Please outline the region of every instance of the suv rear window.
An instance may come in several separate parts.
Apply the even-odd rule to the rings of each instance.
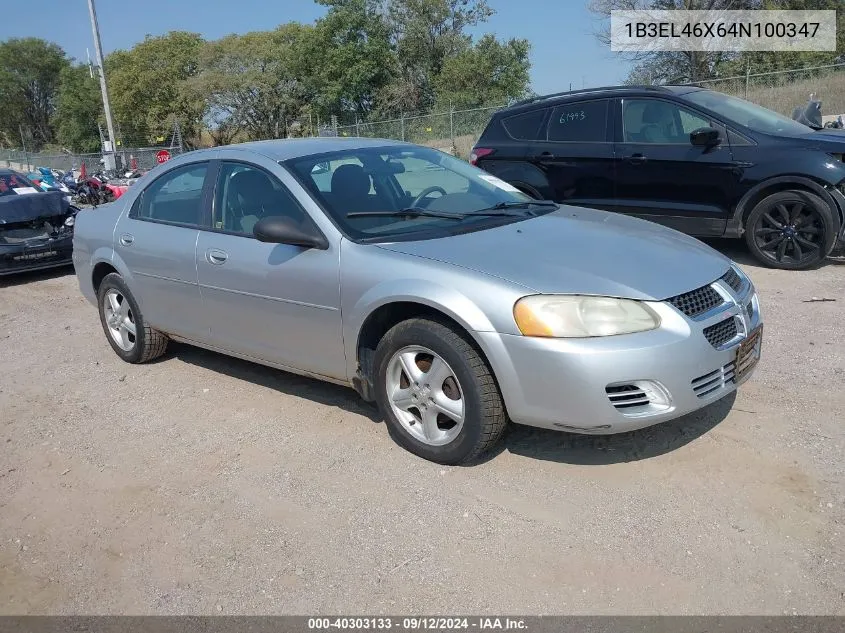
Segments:
[[[545,109],[540,109],[505,118],[501,121],[507,132],[512,138],[522,140],[538,140],[540,129],[545,113]]]
[[[548,127],[548,140],[564,142],[606,142],[607,116],[609,100],[594,101],[564,104],[556,107],[552,112]]]

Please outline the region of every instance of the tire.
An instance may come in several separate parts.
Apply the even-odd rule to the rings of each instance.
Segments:
[[[797,270],[812,268],[822,262],[833,249],[841,224],[839,218],[819,196],[805,191],[791,190],[776,193],[766,197],[753,208],[745,223],[745,239],[752,254],[765,265],[776,269]]]
[[[100,319],[106,338],[114,351],[124,361],[135,364],[148,362],[164,354],[169,338],[164,334],[146,325],[137,302],[121,276],[115,272],[105,276],[100,285],[98,292],[98,308]],[[128,306],[123,312],[110,300],[115,298],[119,307]],[[134,328],[134,334],[130,331]]]
[[[374,359],[376,400],[392,437],[400,446],[425,459],[444,465],[459,465],[473,461],[496,444],[505,430],[507,419],[501,395],[494,377],[486,362],[465,336],[449,325],[431,319],[412,319],[398,324],[388,331],[377,346]],[[414,373],[425,370],[420,376],[419,387],[411,387],[407,366],[401,362],[415,357],[417,364],[409,369]],[[449,410],[461,409],[461,423],[455,423],[458,417],[445,415],[440,403],[446,403]],[[410,404],[410,411],[395,406],[399,391],[409,394],[403,400]],[[436,357],[446,365],[436,363]]]

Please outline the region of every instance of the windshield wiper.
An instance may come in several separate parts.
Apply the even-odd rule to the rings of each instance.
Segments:
[[[528,210],[530,206],[551,208],[552,207],[557,208],[558,204],[552,201],[532,201],[518,202],[515,201],[511,202],[501,202],[491,206],[471,213],[471,215],[514,215],[505,213],[499,214],[493,213],[496,211],[505,211],[511,209],[524,209]],[[529,214],[534,214],[529,211]]]
[[[405,217],[409,218],[424,217],[442,218],[447,219],[461,220],[465,218],[466,214],[460,214],[434,211],[416,207],[411,207],[395,211],[377,211],[379,210],[354,212],[346,214],[345,218],[366,217]]]

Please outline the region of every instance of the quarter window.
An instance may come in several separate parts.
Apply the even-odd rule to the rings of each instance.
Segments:
[[[654,99],[626,99],[623,104],[623,122],[624,140],[629,143],[656,144],[689,144],[689,134],[697,128],[712,126],[710,121],[691,111],[670,102]]]
[[[254,225],[260,220],[266,217],[284,217],[296,224],[302,224],[306,217],[306,213],[288,190],[279,180],[263,170],[243,163],[225,162],[221,165],[216,188],[216,195],[213,213],[213,227],[218,230],[244,235],[252,236]]]
[[[203,225],[202,200],[203,187],[209,163],[198,163],[177,168],[154,181],[141,195],[133,206],[130,217],[199,227]]]
[[[510,136],[515,139],[524,140],[537,140],[540,132],[540,127],[542,123],[546,110],[541,109],[509,117],[503,120],[503,125]]]
[[[552,112],[548,127],[548,140],[563,142],[606,142],[608,100],[564,104],[555,108]]]

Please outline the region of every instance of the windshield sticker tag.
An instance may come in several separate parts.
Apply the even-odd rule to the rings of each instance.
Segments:
[[[503,190],[510,192],[514,192],[519,193],[519,190],[508,183],[494,176],[486,174],[479,175],[479,177],[493,185]]]
[[[17,194],[21,195],[28,194],[33,194],[38,192],[37,188],[31,187],[17,187],[12,190]]]

